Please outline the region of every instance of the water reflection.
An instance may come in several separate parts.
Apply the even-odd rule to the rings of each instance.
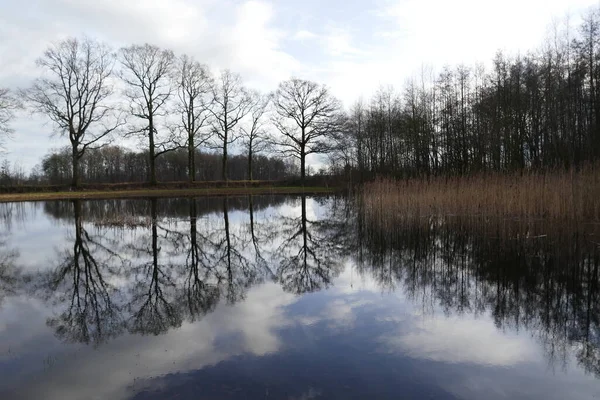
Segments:
[[[15,295],[20,282],[21,269],[14,263],[19,254],[18,250],[8,243],[12,228],[14,223],[20,221],[24,221],[25,209],[22,205],[10,203],[6,204],[0,204],[0,307],[5,297]]]
[[[59,342],[60,353],[70,351],[68,346],[89,345],[100,353],[87,354],[90,360],[123,351],[121,362],[131,370],[118,373],[137,375],[137,383],[109,397],[150,398],[149,386],[157,398],[170,396],[174,382],[200,382],[211,387],[206,396],[223,397],[224,392],[210,383],[260,365],[272,377],[282,373],[278,366],[285,366],[290,374],[307,373],[295,383],[280,375],[280,384],[257,384],[272,380],[261,374],[244,383],[253,397],[262,398],[265,389],[282,396],[344,397],[376,395],[356,387],[362,381],[388,388],[378,393],[383,397],[396,397],[400,381],[410,397],[476,397],[474,388],[459,391],[449,388],[456,380],[443,366],[449,362],[465,373],[470,365],[505,367],[531,363],[540,348],[550,369],[541,374],[579,369],[600,378],[600,314],[598,293],[600,254],[598,225],[549,225],[547,221],[503,221],[472,218],[419,218],[398,226],[370,218],[361,205],[347,198],[245,196],[226,198],[47,202],[42,206],[3,208],[0,217],[8,233],[0,236],[0,325],[17,298],[45,317],[45,327]],[[34,224],[38,209],[68,233],[35,269],[20,264],[28,258],[11,239],[11,232]],[[69,374],[57,370],[36,393],[43,393]],[[445,377],[426,385],[409,383],[427,379],[433,370]],[[173,355],[156,356],[157,346],[178,346]],[[389,374],[397,369],[414,378],[394,381]],[[535,344],[524,348],[520,331],[535,338]],[[313,370],[305,357],[320,361],[324,370]],[[147,368],[156,375],[138,372],[145,352]],[[234,391],[242,387],[228,381],[222,384]],[[89,373],[90,362],[78,366]],[[9,332],[0,330],[0,344]],[[0,396],[8,383],[0,382]],[[386,384],[374,376],[390,378]],[[314,373],[329,377],[326,383]],[[22,398],[36,398],[33,391]],[[192,352],[194,361],[182,355]]]
[[[14,295],[19,281],[20,274],[20,270],[14,263],[17,254],[16,250],[8,248],[6,245],[6,238],[3,238],[0,234],[0,307],[3,301],[6,296]]]
[[[73,245],[57,252],[56,260],[51,263],[56,266],[46,272],[35,274],[28,278],[32,281],[35,292],[44,302],[49,302],[61,310],[58,315],[49,318],[47,324],[54,329],[58,337],[69,342],[98,343],[122,333],[124,328],[120,305],[115,303],[114,299],[117,289],[111,282],[115,277],[123,274],[127,265],[126,259],[118,253],[118,242],[99,233],[92,233],[85,227],[82,211],[82,201],[71,201],[74,229],[73,237],[68,238]]]
[[[150,333],[155,335],[166,332],[171,328],[180,326],[182,322],[181,310],[177,303],[178,289],[176,282],[178,269],[176,265],[163,257],[159,257],[161,252],[166,251],[165,246],[169,244],[169,229],[163,227],[158,220],[157,207],[157,200],[153,198],[150,202],[150,237],[143,235],[136,235],[131,243],[127,243],[126,250],[130,252],[128,258],[134,260],[133,264],[130,269],[128,278],[133,281],[129,288],[130,299],[126,307],[127,311],[131,314],[128,320],[129,330],[133,333]],[[161,234],[159,246],[159,230]]]
[[[209,238],[204,234],[198,230],[198,220],[197,201],[194,199],[189,199],[189,210],[190,228],[189,235],[181,237],[180,243],[185,243],[185,239],[189,240],[189,244],[185,257],[185,270],[187,274],[184,285],[185,293],[183,300],[190,318],[193,321],[209,312],[213,311],[220,298],[220,291],[217,282],[212,275],[212,268],[211,257],[208,250],[210,243]]]
[[[446,316],[471,314],[475,316],[490,313],[498,330],[526,330],[534,334],[545,351],[551,365],[566,366],[570,350],[574,351],[578,361],[587,371],[600,376],[600,307],[598,287],[599,282],[600,246],[594,240],[597,236],[597,226],[550,226],[542,221],[483,221],[478,218],[465,219],[449,217],[423,219],[393,228],[387,227],[379,221],[361,220],[358,226],[362,249],[356,263],[361,272],[375,277],[380,287],[390,290],[400,286],[405,294],[423,310],[433,312],[438,305]]]
[[[301,197],[301,214],[296,217],[282,217],[279,229],[279,234],[283,241],[276,250],[277,277],[284,290],[297,294],[311,292],[329,287],[333,278],[340,274],[342,265],[339,261],[349,249],[342,249],[335,240],[336,233],[332,231],[333,221],[325,219],[317,220],[307,217],[306,196]]]
[[[333,220],[313,220],[307,216],[306,196],[300,197],[301,211],[299,216],[277,215],[270,221],[255,222],[255,208],[263,209],[279,199],[248,196],[247,198],[187,199],[132,201],[86,202],[81,201],[46,203],[44,211],[63,222],[72,221],[73,229],[64,250],[58,251],[50,271],[29,275],[35,295],[63,311],[47,320],[58,337],[66,341],[99,344],[124,332],[157,335],[180,326],[184,320],[195,321],[214,309],[221,299],[231,305],[243,301],[249,288],[266,281],[279,281],[286,291],[298,294],[327,287],[333,278],[340,273],[345,249],[336,245]],[[248,221],[230,225],[230,211],[248,207]],[[279,245],[274,245],[278,238],[282,239]]]

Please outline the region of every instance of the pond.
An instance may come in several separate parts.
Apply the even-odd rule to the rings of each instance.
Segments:
[[[495,221],[472,218],[423,218],[390,229],[366,217],[358,201],[344,197],[246,196],[223,198],[0,203],[0,399],[363,399],[429,398],[444,399],[587,399],[600,397],[600,324],[599,287],[600,243],[595,226],[570,227],[539,221]]]

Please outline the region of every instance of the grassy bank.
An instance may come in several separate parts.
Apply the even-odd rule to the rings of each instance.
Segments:
[[[154,188],[147,188],[125,189],[116,188],[100,190],[87,189],[79,191],[48,191],[13,193],[4,193],[0,194],[0,202],[33,201],[58,200],[91,199],[148,198],[175,197],[194,197],[209,196],[242,195],[301,194],[323,194],[335,192],[338,189],[334,187],[309,187],[273,186],[269,187],[263,186],[257,187],[215,187],[167,188],[162,187]]]
[[[83,182],[77,191],[119,191],[142,190],[169,190],[192,189],[238,188],[273,188],[310,187],[314,188],[339,186],[344,184],[343,178],[334,176],[309,176],[303,181],[298,178],[293,178],[282,180],[250,180],[208,181],[198,181],[194,182],[184,181],[173,181],[159,182],[153,186],[147,182],[94,183]],[[61,184],[41,184],[29,185],[25,184],[11,185],[0,185],[0,194],[63,192],[71,192],[71,187],[69,183]]]
[[[392,223],[408,218],[437,215],[480,216],[522,218],[544,218],[565,219],[589,222],[600,222],[600,166],[590,166],[578,171],[561,171],[541,173],[508,174],[484,174],[466,177],[401,180],[380,180],[364,185],[360,196],[368,215]]]

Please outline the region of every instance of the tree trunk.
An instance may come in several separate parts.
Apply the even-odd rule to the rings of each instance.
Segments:
[[[152,238],[152,242],[153,264],[153,280],[155,285],[158,285],[158,253],[159,249],[158,244],[157,221],[157,199],[155,198],[151,200],[151,216]]]
[[[306,158],[305,149],[303,145],[301,148],[301,156],[300,154],[301,160],[301,180],[304,185],[305,179],[305,156]]]
[[[228,180],[227,161],[227,155],[228,157],[227,150],[227,144],[228,136],[227,127],[226,127],[224,132],[223,143],[223,149],[222,170],[222,178],[223,182]]]
[[[194,136],[193,134],[189,134],[188,143],[189,141],[188,148],[188,170],[189,180],[190,182],[194,182],[196,178],[195,169],[195,155]]]
[[[73,200],[72,202],[74,211],[75,229],[75,234],[76,242],[74,247],[74,251],[75,259],[78,259],[77,255],[78,253],[78,248],[81,248],[82,232],[83,228],[82,223],[82,205],[81,200]]]
[[[228,157],[227,150],[227,145],[226,140],[223,145],[223,149],[222,168],[222,178],[223,182],[228,180],[227,161],[227,155]]]
[[[72,182],[71,186],[75,189],[79,188],[80,184],[79,173],[79,160],[78,147],[76,143],[72,143]]]
[[[253,177],[252,168],[252,161],[253,155],[252,148],[250,145],[248,155],[248,180],[251,181],[252,181]]]
[[[229,289],[226,296],[230,303],[234,303],[235,295],[232,291],[233,283],[233,275],[231,257],[231,242],[229,226],[228,207],[228,201],[227,197],[223,197],[223,208],[224,222],[226,241],[226,251],[227,273],[228,285]]]
[[[155,156],[154,133],[154,128],[153,124],[152,119],[150,119],[149,126],[149,180],[151,185],[156,185],[157,181],[155,165]]]
[[[302,195],[302,223],[303,245],[303,267],[306,268],[307,266],[308,249],[307,236],[307,228],[306,205],[306,195]]]
[[[197,277],[198,263],[198,255],[197,232],[197,213],[196,200],[192,198],[193,199],[189,199],[189,207],[190,229],[190,242],[191,266],[194,270],[194,273]]]
[[[248,195],[249,211],[250,221],[250,225],[251,235],[253,243],[256,243],[256,240],[254,228],[254,221],[253,202],[253,197],[252,195]]]

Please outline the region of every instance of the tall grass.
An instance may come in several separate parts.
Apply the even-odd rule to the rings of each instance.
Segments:
[[[380,179],[364,185],[359,193],[367,216],[391,223],[408,218],[449,215],[518,218],[542,218],[583,222],[600,222],[600,165],[591,165],[578,170],[543,172],[528,172],[524,174],[483,174],[465,177],[400,180]]]

